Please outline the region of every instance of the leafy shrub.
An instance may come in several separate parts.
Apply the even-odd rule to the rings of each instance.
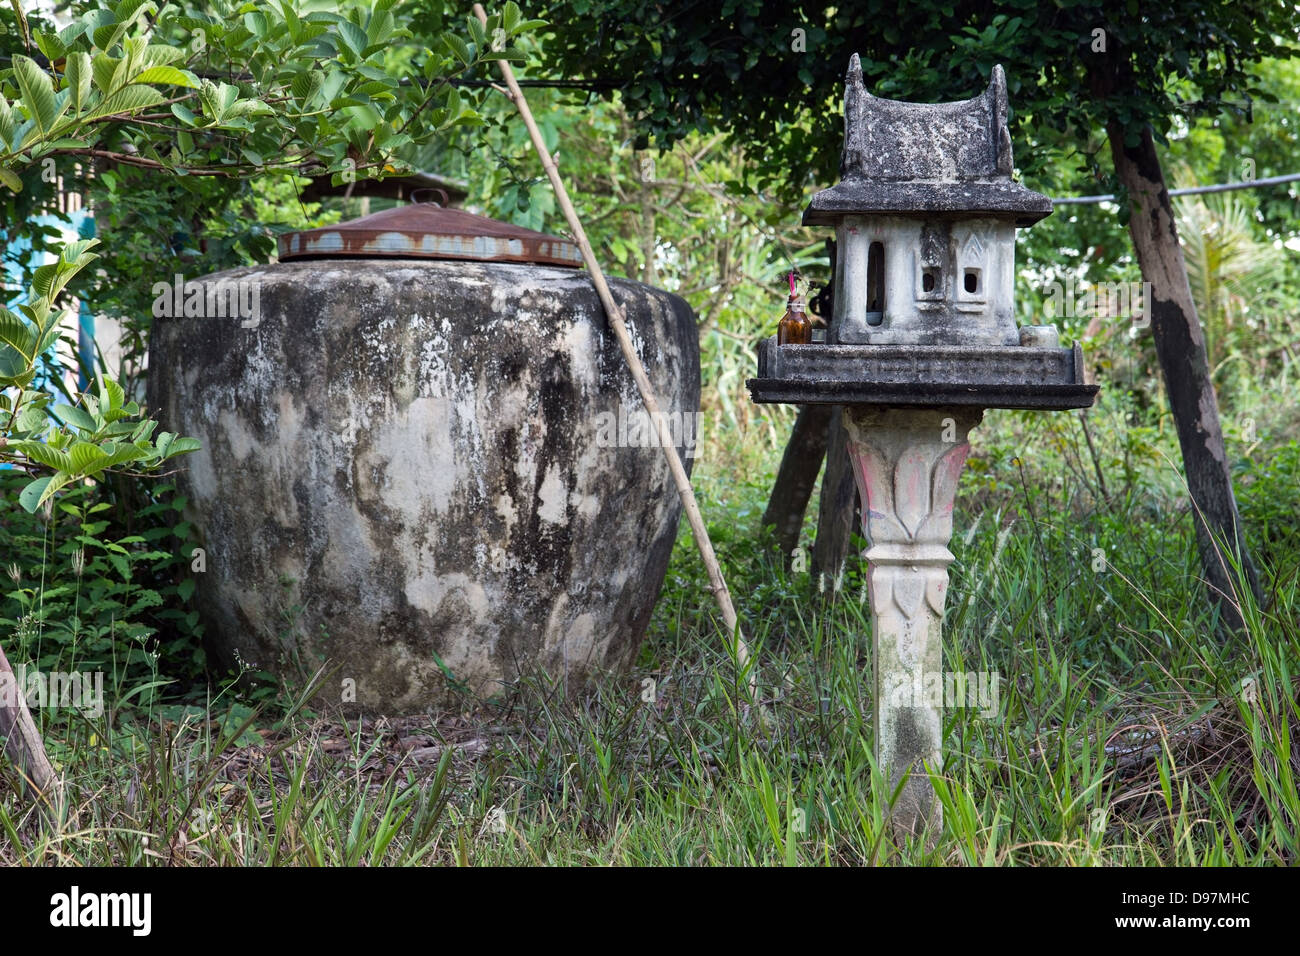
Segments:
[[[1259,556],[1265,565],[1293,566],[1300,548],[1300,443],[1292,440],[1265,453],[1257,453],[1237,463],[1234,481],[1238,490],[1239,508],[1246,526],[1252,533],[1254,545],[1260,549]]]
[[[145,497],[142,505],[122,508],[129,498],[115,500],[110,487],[77,484],[66,489],[52,506],[31,514],[17,504],[26,476],[12,471],[0,479],[0,548],[6,556],[5,573],[9,588],[0,599],[0,635],[15,663],[26,661],[43,671],[104,670],[106,693],[120,705],[151,705],[168,685],[175,693],[191,687],[204,673],[201,624],[191,602],[195,582],[189,572],[193,530],[178,515],[185,503],[170,484],[133,481],[134,489]]]

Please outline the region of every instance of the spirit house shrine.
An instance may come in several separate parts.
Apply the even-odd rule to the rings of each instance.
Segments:
[[[1051,201],[1013,181],[1005,79],[998,66],[984,95],[959,103],[931,105],[904,103],[873,97],[865,90],[857,55],[851,61],[846,96],[846,140],[841,167],[842,183],[816,194],[802,219],[805,224],[835,227],[838,252],[837,274],[843,277],[831,342],[936,345],[957,340],[998,345],[1020,344],[1013,312],[1015,227],[1031,225],[1051,213]]]
[[[862,506],[874,654],[874,732],[877,760],[898,792],[894,823],[909,832],[934,831],[941,818],[926,771],[942,772],[944,680],[941,629],[946,598],[955,493],[969,447],[968,436],[987,408],[1064,409],[1090,406],[1098,387],[1085,381],[1080,347],[1060,348],[1054,326],[1017,326],[1013,301],[1015,230],[1051,214],[1051,201],[1013,181],[1006,80],[997,66],[983,95],[962,102],[928,105],[879,99],[865,91],[859,59],[853,56],[847,78],[842,182],[815,195],[803,218],[804,224],[835,228],[837,240],[833,311],[826,344],[779,344],[774,336],[759,345],[758,376],[747,383],[754,402],[838,405]]]

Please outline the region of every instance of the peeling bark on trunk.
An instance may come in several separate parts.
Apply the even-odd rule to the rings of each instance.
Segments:
[[[826,453],[829,426],[831,421],[831,406],[808,405],[801,408],[792,429],[762,521],[764,526],[775,526],[777,541],[787,568],[791,563],[793,551],[798,545],[806,510]]]
[[[42,740],[27,707],[24,694],[2,648],[0,648],[0,737],[7,757],[17,770],[22,782],[22,789],[28,797],[38,803],[47,818],[59,795],[59,781],[47,757]]]
[[[1215,538],[1227,542],[1237,555],[1256,599],[1263,599],[1257,573],[1250,557],[1240,523],[1207,355],[1204,336],[1196,313],[1168,193],[1149,127],[1135,147],[1125,146],[1123,129],[1112,121],[1107,131],[1116,172],[1129,193],[1131,208],[1129,227],[1144,280],[1150,283],[1150,301],[1143,304],[1151,323],[1155,346],[1178,435],[1193,509],[1200,562],[1213,599],[1218,603],[1225,623],[1235,631],[1242,626],[1231,562]]]

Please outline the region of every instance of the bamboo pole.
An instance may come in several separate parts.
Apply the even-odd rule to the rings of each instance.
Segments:
[[[498,60],[498,65],[509,90],[502,90],[516,105],[578,246],[619,345],[637,386],[646,410],[659,433],[660,444],[666,457],[724,623],[735,642],[738,663],[742,672],[749,666],[750,655],[748,646],[740,630],[734,606],[687,475],[645,369],[628,335],[623,310],[614,302],[604,275],[554,162],[547,150],[539,129],[508,61]],[[483,26],[487,25],[487,16],[482,4],[474,3],[473,12]],[[756,676],[751,672],[749,683],[751,694],[755,688]]]

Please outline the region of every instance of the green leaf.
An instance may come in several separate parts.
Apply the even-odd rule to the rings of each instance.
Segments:
[[[33,36],[39,49],[51,63],[64,58],[68,52],[60,37],[35,30]]]
[[[73,470],[72,460],[67,452],[41,441],[33,440],[14,441],[9,446],[29,460],[60,472],[69,472]]]
[[[118,697],[116,706],[120,707],[135,697],[140,696],[153,689],[170,685],[177,681],[163,679],[152,681],[136,685],[134,685],[130,691]]]
[[[12,109],[4,96],[0,94],[0,149],[9,149],[8,143],[13,140],[16,148],[17,144],[15,134],[18,122],[18,115]]]
[[[468,64],[471,59],[471,55],[468,45],[456,34],[452,32],[444,34],[443,39],[445,44],[456,59],[461,63]]]
[[[355,24],[348,21],[342,21],[338,25],[340,35],[347,48],[354,53],[357,59],[361,59],[364,51],[368,45],[367,37],[364,31]]]
[[[191,33],[202,31],[205,37],[219,39],[225,35],[225,28],[221,23],[207,18],[199,18],[187,16],[181,16],[176,18],[174,22],[185,30]]]
[[[297,42],[301,44],[305,44],[328,32],[328,28],[324,24],[304,22]]]
[[[59,419],[71,426],[86,432],[93,433],[97,432],[101,426],[92,415],[83,408],[61,404],[55,406],[54,412]]]
[[[37,332],[32,355],[33,359],[43,354],[58,340],[61,333],[61,324],[74,314],[70,310],[61,310],[57,311],[50,311],[37,326]]]
[[[236,118],[248,115],[258,116],[273,115],[274,111],[265,103],[259,99],[251,98],[234,102],[225,112],[223,116],[223,122],[227,122]]]
[[[46,300],[50,300],[56,297],[57,292],[52,292],[58,280],[59,270],[58,262],[37,267],[34,271],[31,288],[37,295]]]
[[[486,51],[479,55],[479,59],[485,61],[495,61],[502,60],[507,61],[522,62],[526,61],[526,56],[516,48],[510,48],[500,51]]]
[[[46,476],[37,479],[26,485],[20,494],[19,501],[22,507],[30,513],[34,513],[46,497],[45,492],[53,480],[53,476]]]
[[[44,299],[53,302],[73,276],[98,256],[87,251],[98,243],[97,238],[67,243],[61,251],[59,259],[54,263],[39,267],[34,271],[32,287],[35,292]]]
[[[101,374],[98,379],[100,403],[100,410],[106,420],[112,421],[110,413],[120,410],[125,400],[125,394],[121,385],[115,381]]]
[[[79,22],[75,22],[59,31],[59,39],[65,48],[70,48],[75,41],[85,32],[87,25],[84,20]]]
[[[78,270],[97,256],[91,255],[90,258],[85,258],[89,250],[100,243],[98,239],[91,238],[75,240],[67,243],[61,251],[59,257],[62,262],[69,265],[74,265]]]
[[[65,79],[71,98],[72,116],[79,116],[89,99],[93,77],[93,69],[90,55],[83,51],[73,51],[68,54],[65,67]]]
[[[21,357],[13,349],[3,344],[0,348],[0,386],[7,387],[24,386],[30,383],[35,375],[35,369],[31,362]]]
[[[154,66],[145,70],[134,78],[133,82],[138,83],[173,85],[197,89],[200,85],[198,79],[190,72],[170,66]]]
[[[23,433],[37,433],[45,430],[48,424],[48,416],[45,408],[39,405],[32,404],[23,409],[16,422],[16,431]]]
[[[356,67],[356,72],[369,79],[381,82],[390,87],[394,85],[394,78],[383,70],[368,64],[362,64]]]
[[[394,22],[392,14],[388,10],[376,9],[367,26],[366,33],[370,45],[382,44],[394,33]]]
[[[323,80],[321,92],[322,99],[327,102],[332,102],[338,95],[348,78],[343,70],[336,67],[331,69]]]
[[[224,83],[215,83],[204,78],[199,94],[203,107],[203,111],[210,124],[220,123],[224,119],[224,115],[238,97],[238,88]]]
[[[286,0],[280,0],[280,10],[284,18],[287,32],[290,39],[296,44],[300,42],[301,32],[300,21],[291,3]]]
[[[92,72],[95,85],[102,93],[106,95],[112,92],[112,81],[120,61],[103,53],[94,55],[92,62]]]
[[[43,137],[48,134],[57,120],[59,112],[50,78],[35,62],[26,56],[16,55],[13,58],[13,77],[21,93],[21,101]]]
[[[106,467],[109,456],[97,445],[87,442],[77,442],[72,447],[69,453],[70,467],[66,469],[78,475],[90,475]]]
[[[149,66],[166,65],[185,58],[187,53],[184,48],[161,44],[149,44],[145,49],[143,55],[143,64]]]
[[[105,442],[99,446],[93,446],[99,455],[91,455],[89,451],[78,453],[78,447],[74,447],[72,454],[75,463],[84,462],[84,469],[78,473],[93,476],[104,470],[119,465],[142,461],[151,457],[152,451],[147,442],[133,444],[125,442]]]
[[[315,70],[295,74],[290,86],[292,94],[303,106],[307,107],[323,85],[323,77],[320,72]]]
[[[470,15],[467,19],[467,24],[470,35],[478,50],[481,51],[488,47],[485,29],[476,16]]]
[[[132,114],[148,108],[162,101],[163,95],[153,87],[137,84],[132,84],[125,87],[110,96],[89,112],[85,116],[87,122],[107,116],[119,114]]]
[[[199,450],[203,445],[198,439],[187,437],[175,437],[167,444],[166,449],[159,459],[161,461],[182,454],[189,453]],[[159,446],[161,451],[162,442],[160,437]]]
[[[125,581],[129,581],[131,577],[129,564],[126,558],[119,554],[110,552],[106,556]]]
[[[95,46],[102,50],[110,50],[114,47],[129,28],[130,20],[107,24],[97,28],[93,31],[92,38]]]
[[[35,344],[35,337],[28,323],[7,308],[0,306],[0,342],[11,348],[26,359],[34,358],[32,351]]]
[[[244,25],[252,35],[256,37],[260,40],[266,35],[268,27],[266,16],[260,12],[256,11],[244,14],[243,21]]]
[[[0,183],[9,188],[12,192],[17,193],[22,191],[23,185],[21,179],[10,169],[6,167],[0,167]]]
[[[522,14],[520,9],[516,3],[512,0],[508,0],[502,10],[502,26],[509,34],[513,34],[516,28],[522,19]]]

